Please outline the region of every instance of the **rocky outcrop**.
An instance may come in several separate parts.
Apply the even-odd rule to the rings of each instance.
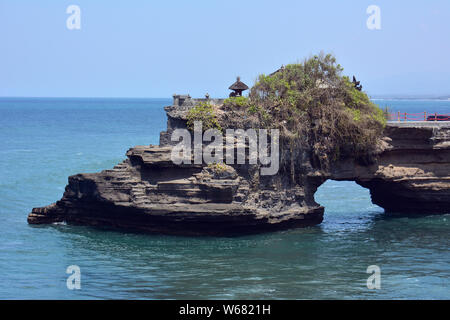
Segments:
[[[314,225],[322,222],[324,208],[314,201],[314,194],[319,186],[328,179],[355,181],[370,190],[373,202],[389,211],[409,213],[450,213],[450,126],[432,123],[413,127],[394,125],[387,126],[377,161],[370,165],[359,164],[353,159],[341,161],[328,170],[318,170],[312,166],[310,156],[307,151],[298,159],[298,176],[294,185],[289,177],[281,172],[273,176],[259,176],[257,166],[248,164],[228,166],[210,166],[198,164],[174,164],[170,157],[172,148],[169,134],[175,129],[186,127],[186,113],[193,104],[189,97],[178,96],[173,106],[166,107],[168,118],[168,130],[161,133],[160,146],[137,146],[127,151],[127,159],[110,170],[89,174],[79,174],[70,177],[62,199],[46,207],[33,209],[28,218],[30,224],[60,222],[171,234],[198,235],[235,235]]]
[[[276,189],[254,190],[244,171],[252,168],[237,170],[230,166],[218,170],[212,166],[192,165],[175,166],[170,159],[171,147],[147,146],[137,146],[127,152],[128,159],[111,169],[92,174],[80,174],[69,177],[69,183],[61,200],[47,207],[33,209],[27,220],[32,224],[64,221],[68,223],[111,227],[161,233],[196,235],[228,235],[266,231],[282,228],[312,225],[322,222],[323,208],[317,205],[311,206],[297,204],[297,200],[305,194],[300,190],[292,190],[280,193]]]
[[[354,176],[354,180],[362,186],[370,189],[372,202],[382,207],[389,212],[416,214],[429,214],[450,213],[450,124],[424,123],[414,125],[391,124],[385,131],[387,136],[388,148],[380,157],[377,163],[372,167],[366,168],[367,172]]]

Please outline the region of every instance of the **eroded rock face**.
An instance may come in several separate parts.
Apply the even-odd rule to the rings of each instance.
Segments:
[[[274,187],[256,191],[244,174],[229,166],[224,171],[216,172],[211,167],[199,165],[174,165],[170,160],[171,147],[145,146],[138,146],[127,151],[128,159],[111,169],[92,174],[80,174],[69,177],[69,183],[61,200],[47,207],[34,209],[28,218],[28,222],[33,224],[65,221],[74,224],[93,225],[172,234],[201,235],[231,235],[272,230],[283,228],[313,225],[322,222],[323,208],[316,204],[312,206],[298,204],[297,200],[305,194],[300,190],[279,190]]]
[[[384,148],[373,165],[363,166],[351,162],[337,164],[330,173],[330,179],[341,180],[352,180],[364,187],[370,189],[372,202],[384,208],[386,212],[417,214],[435,214],[450,213],[450,123],[425,123],[410,124],[394,123],[388,125],[385,130]]]
[[[381,155],[376,167],[371,172],[373,177],[356,177],[356,181],[362,186],[370,189],[373,203],[383,207],[386,211],[404,213],[450,213],[450,125],[447,127],[428,124],[428,127],[421,126],[415,127],[400,127],[392,126],[387,128],[386,134],[392,138],[389,150]]]
[[[171,160],[171,147],[170,134],[175,128],[185,128],[185,116],[192,104],[184,103],[165,108],[168,115],[168,130],[161,133],[160,146],[137,146],[127,151],[127,159],[110,170],[105,170],[99,173],[74,175],[70,177],[62,199],[46,207],[33,209],[28,218],[30,224],[61,222],[170,234],[199,235],[235,235],[314,225],[322,223],[324,208],[314,201],[314,194],[319,186],[328,179],[356,181],[360,185],[370,189],[373,202],[389,211],[413,213],[449,213],[450,205],[450,126],[409,127],[387,126],[377,162],[371,165],[361,165],[351,158],[336,164],[327,171],[315,169],[312,165],[307,150],[297,160],[299,176],[295,185],[291,185],[289,176],[281,172],[273,176],[259,176],[257,167],[249,164],[228,166],[218,171],[211,166],[191,164],[176,165]]]

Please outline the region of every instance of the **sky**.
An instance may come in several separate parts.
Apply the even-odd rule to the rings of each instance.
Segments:
[[[212,97],[224,97],[229,95],[228,87],[239,77],[251,87],[259,74],[272,72],[284,64],[295,63],[321,51],[334,54],[348,76],[355,75],[369,95],[450,95],[450,0],[417,1],[413,0],[325,0],[303,1],[229,0],[225,1],[207,0],[124,1],[82,0],[0,0],[0,97],[154,97],[169,98],[175,93],[201,97],[208,93]],[[380,7],[381,30],[369,30],[366,23],[370,15],[366,11],[371,4]],[[79,29],[68,29],[66,23],[71,14],[65,12],[70,5],[78,5],[81,11]]]

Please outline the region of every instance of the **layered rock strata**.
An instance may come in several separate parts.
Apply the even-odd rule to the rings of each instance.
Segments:
[[[354,181],[370,190],[373,202],[388,211],[413,214],[450,213],[450,125],[442,123],[402,124],[389,124],[385,130],[385,136],[382,140],[382,148],[375,163],[368,165],[359,164],[355,159],[347,159],[335,164],[327,170],[315,169],[307,150],[296,162],[299,175],[294,185],[288,176],[282,173],[271,176],[259,176],[257,166],[248,164],[216,167],[200,164],[174,164],[171,160],[172,143],[170,137],[174,129],[186,127],[186,113],[196,103],[188,96],[182,99],[178,96],[173,105],[165,108],[168,116],[167,131],[161,133],[159,146],[137,146],[128,150],[127,159],[110,170],[88,174],[78,174],[70,177],[62,199],[46,207],[34,208],[28,217],[29,224],[40,224],[58,222],[133,230],[156,233],[192,235],[236,235],[315,225],[322,222],[324,208],[315,202],[314,195],[318,187],[328,179]],[[220,99],[211,102],[221,104]]]

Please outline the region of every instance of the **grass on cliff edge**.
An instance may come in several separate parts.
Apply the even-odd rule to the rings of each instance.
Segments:
[[[290,171],[292,179],[295,179],[295,167],[305,149],[311,151],[311,162],[316,168],[327,169],[332,162],[349,157],[369,162],[373,160],[378,140],[381,135],[386,122],[383,111],[370,101],[366,93],[357,90],[348,78],[342,75],[343,70],[333,55],[321,53],[300,63],[287,65],[271,75],[260,75],[256,83],[251,89],[248,97],[237,97],[226,99],[219,117],[212,106],[197,106],[191,110],[188,117],[192,123],[195,120],[206,120],[208,127],[231,128],[264,128],[280,130],[281,166]]]
[[[202,121],[202,130],[205,131],[209,129],[218,129],[219,131],[223,131],[218,121],[214,107],[214,106],[207,102],[202,102],[190,109],[187,115],[187,126],[192,132],[194,129],[194,121]]]

